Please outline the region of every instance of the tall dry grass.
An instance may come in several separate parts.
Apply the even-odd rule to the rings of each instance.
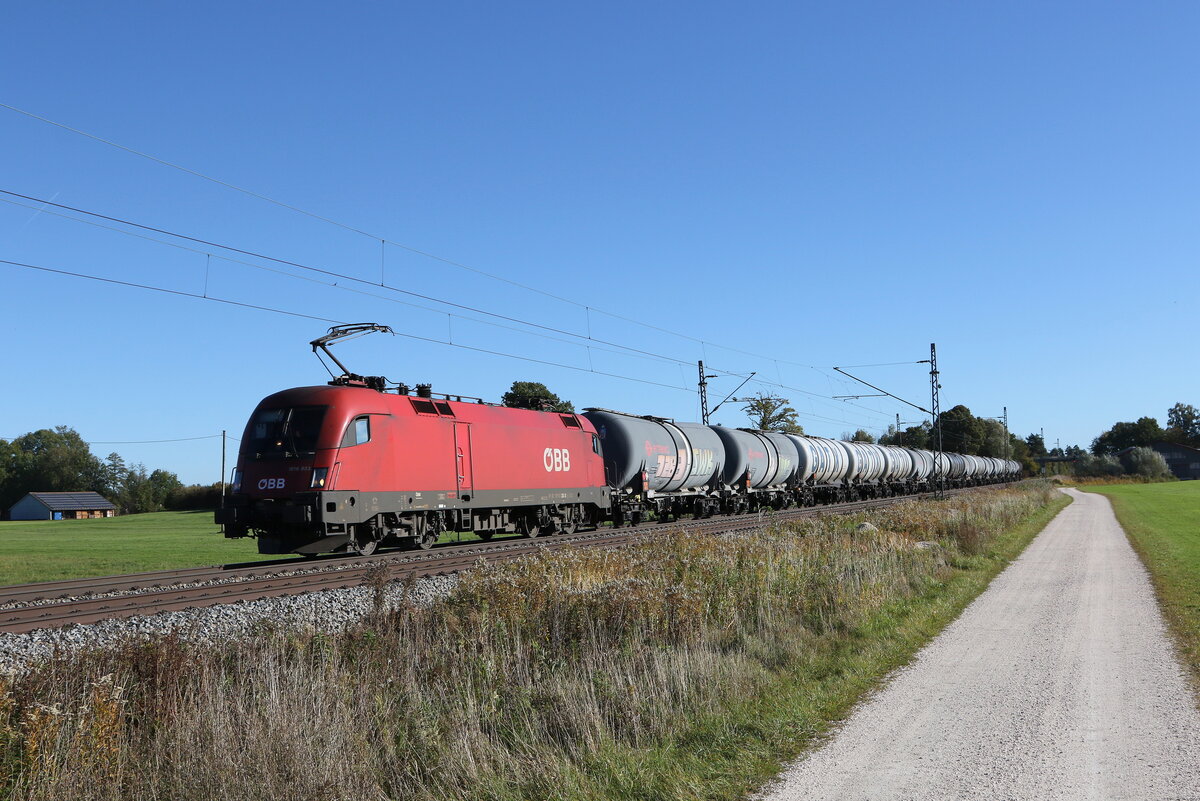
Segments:
[[[377,610],[364,624],[337,636],[295,630],[287,622],[218,648],[191,645],[179,638],[121,643],[103,651],[59,656],[0,687],[0,779],[14,799],[449,799],[652,797],[671,763],[636,761],[630,756],[684,745],[700,726],[720,727],[728,706],[761,693],[779,672],[885,605],[910,597],[986,547],[990,539],[1045,504],[1051,489],[1042,486],[964,495],[941,503],[913,502],[855,518],[829,516],[794,525],[720,537],[657,535],[634,547],[605,551],[561,551],[471,571],[444,602]],[[937,540],[938,549],[916,547],[917,540]]]

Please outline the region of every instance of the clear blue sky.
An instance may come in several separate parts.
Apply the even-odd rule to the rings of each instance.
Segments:
[[[695,360],[787,386],[748,385],[791,397],[808,432],[828,436],[922,416],[890,399],[829,400],[858,391],[830,367],[919,360],[938,343],[943,409],[962,402],[980,416],[1009,411],[1012,430],[1085,445],[1115,421],[1165,413],[1176,400],[1200,404],[1196,365],[1200,182],[1200,5],[1070,3],[413,3],[135,4],[17,4],[6,10],[0,101],[365,232],[364,236],[6,109],[0,109],[1,188],[359,278],[392,286],[677,360],[665,361],[561,334],[546,340],[517,322],[487,325],[480,314],[250,258],[243,260],[339,285],[318,284],[223,259],[229,252],[196,244],[185,250],[1,202],[0,258],[345,321],[383,322],[404,333],[598,371],[568,370],[405,337],[358,339],[338,351],[352,370],[496,400],[514,379],[540,380],[577,405],[696,419]],[[176,471],[186,483],[217,480],[220,441],[125,444],[239,432],[262,395],[328,378],[307,346],[329,323],[0,265],[6,387],[0,395],[0,437],[65,423],[126,460]],[[923,406],[929,405],[926,367],[914,364],[853,371]],[[533,287],[569,303],[405,250],[402,245]],[[715,403],[741,380],[722,376],[709,389]],[[730,426],[746,422],[732,403],[713,418]]]

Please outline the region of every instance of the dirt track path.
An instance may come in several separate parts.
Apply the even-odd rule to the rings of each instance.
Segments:
[[[1067,490],[1075,501],[1054,519],[1018,559],[969,608],[875,696],[860,706],[827,744],[790,767],[763,795],[769,801],[880,799],[1115,799],[1200,799],[1200,713],[1171,647],[1147,576],[1103,496]]]

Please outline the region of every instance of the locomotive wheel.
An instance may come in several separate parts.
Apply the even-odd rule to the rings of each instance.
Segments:
[[[357,553],[362,556],[371,556],[377,549],[379,541],[371,540],[365,543],[356,543]]]
[[[487,530],[475,532],[479,539],[486,542],[491,540],[494,534],[494,532]]]
[[[414,541],[417,547],[423,550],[429,550],[436,544],[438,537],[437,533],[427,530]]]

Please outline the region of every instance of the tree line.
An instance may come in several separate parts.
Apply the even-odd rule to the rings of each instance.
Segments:
[[[1127,448],[1150,445],[1156,442],[1171,442],[1200,448],[1200,413],[1195,406],[1181,402],[1173,405],[1167,412],[1167,427],[1163,428],[1155,417],[1144,416],[1133,422],[1118,422],[1094,439],[1091,445],[1091,453],[1096,456],[1113,455]]]
[[[113,503],[123,513],[160,511],[196,495],[195,488],[185,488],[175,473],[161,469],[150,471],[142,464],[128,465],[118,453],[112,452],[103,461],[93,454],[88,445],[73,428],[58,425],[53,429],[41,429],[10,440],[0,439],[0,510],[5,511],[28,492],[58,492],[95,491]]]

